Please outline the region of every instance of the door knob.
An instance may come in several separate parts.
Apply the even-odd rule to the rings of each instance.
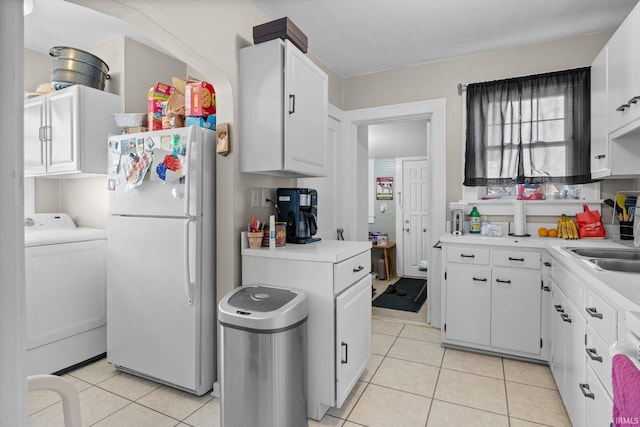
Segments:
[[[422,231],[424,232],[427,232],[427,229],[425,228],[424,227]]]

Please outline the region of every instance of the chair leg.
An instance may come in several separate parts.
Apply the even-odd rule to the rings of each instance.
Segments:
[[[78,393],[74,385],[68,379],[53,375],[32,375],[27,378],[28,391],[41,390],[50,390],[59,394],[62,400],[65,427],[82,427],[81,418],[79,398]]]

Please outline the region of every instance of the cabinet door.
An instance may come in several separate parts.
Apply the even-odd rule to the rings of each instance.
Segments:
[[[591,367],[586,367],[585,384],[581,387],[585,404],[585,422],[587,427],[597,427],[608,426],[612,424],[613,403],[612,400],[603,386],[598,380]]]
[[[591,171],[592,177],[600,177],[610,175],[609,162],[609,151],[607,117],[608,106],[607,101],[607,71],[608,49],[606,46],[597,56],[591,66]]]
[[[371,317],[371,275],[368,275],[336,297],[336,407],[341,407],[361,374],[367,366],[370,357]],[[311,365],[308,369],[315,369]]]
[[[483,267],[448,264],[446,273],[445,336],[449,339],[484,345],[490,345],[491,297],[491,271],[489,267]]]
[[[48,109],[47,116],[50,127],[50,139],[48,143],[47,173],[53,173],[72,172],[78,169],[78,154],[77,149],[78,127],[78,111],[79,95],[78,90],[70,90],[55,93],[48,95]],[[94,141],[94,142],[105,146],[106,137],[104,141]]]
[[[552,350],[550,367],[555,381],[562,398],[566,399],[566,384],[567,332],[563,318],[566,310],[567,300],[556,284],[551,281],[552,291],[551,301],[552,305],[551,312],[551,330]]]
[[[45,128],[45,117],[46,111],[45,106],[46,96],[41,96],[25,102],[24,109],[24,169],[25,175],[41,175],[46,173],[46,146],[44,141],[46,129]]]
[[[298,49],[286,39],[285,44],[285,68],[284,119],[285,125],[284,168],[289,171],[294,171],[309,176],[326,176],[326,170],[325,147],[326,141],[328,106],[327,76]]]
[[[491,318],[491,345],[496,347],[535,354],[540,354],[540,339],[541,323],[540,319],[541,307],[541,276],[540,271],[530,271],[519,269],[494,268],[492,273]]]
[[[631,29],[626,20],[618,29],[611,38],[608,44],[609,65],[608,74],[608,124],[609,132],[614,131],[622,126],[628,121],[631,114],[629,105],[627,105],[630,98],[629,91],[632,83],[631,44]]]
[[[563,400],[571,421],[574,426],[580,426],[585,425],[584,420],[585,400],[579,384],[584,384],[585,378],[585,369],[587,362],[587,357],[585,349],[586,321],[579,310],[569,301],[566,303],[566,315],[563,320],[566,328],[567,349],[566,358],[566,388]]]

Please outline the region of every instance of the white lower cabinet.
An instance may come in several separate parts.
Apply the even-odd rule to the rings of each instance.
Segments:
[[[341,294],[336,297],[336,345],[336,406],[341,407],[363,371],[366,367],[369,359],[371,342],[371,333],[361,333],[370,329],[371,307],[371,278],[367,276]]]
[[[541,352],[544,340],[542,336],[541,319],[542,284],[541,273],[541,252],[537,250],[483,247],[468,245],[463,246],[443,244],[445,252],[445,290],[443,294],[443,305],[444,309],[442,342],[446,346],[466,347],[530,358],[547,360],[546,353]]]
[[[455,265],[447,269],[446,324],[446,337],[457,341],[490,346],[491,296],[491,271],[489,267],[464,266]]]
[[[550,365],[557,386],[572,424],[576,426],[609,426],[612,420],[611,379],[611,359],[609,348],[617,338],[617,311],[609,304],[582,284],[580,280],[556,262],[553,266],[552,275],[552,305],[551,309],[552,349]]]
[[[369,362],[370,353],[371,325],[371,244],[367,242],[321,240],[307,245],[288,244],[280,249],[249,249],[244,245],[242,251],[242,285],[261,284],[303,290],[307,297],[308,314],[307,331],[307,410],[309,418],[320,420],[330,407],[341,407]]]

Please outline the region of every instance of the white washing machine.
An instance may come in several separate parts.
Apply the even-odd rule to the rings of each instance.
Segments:
[[[106,230],[77,227],[68,214],[33,214],[25,217],[25,258],[27,375],[54,373],[106,353]]]

